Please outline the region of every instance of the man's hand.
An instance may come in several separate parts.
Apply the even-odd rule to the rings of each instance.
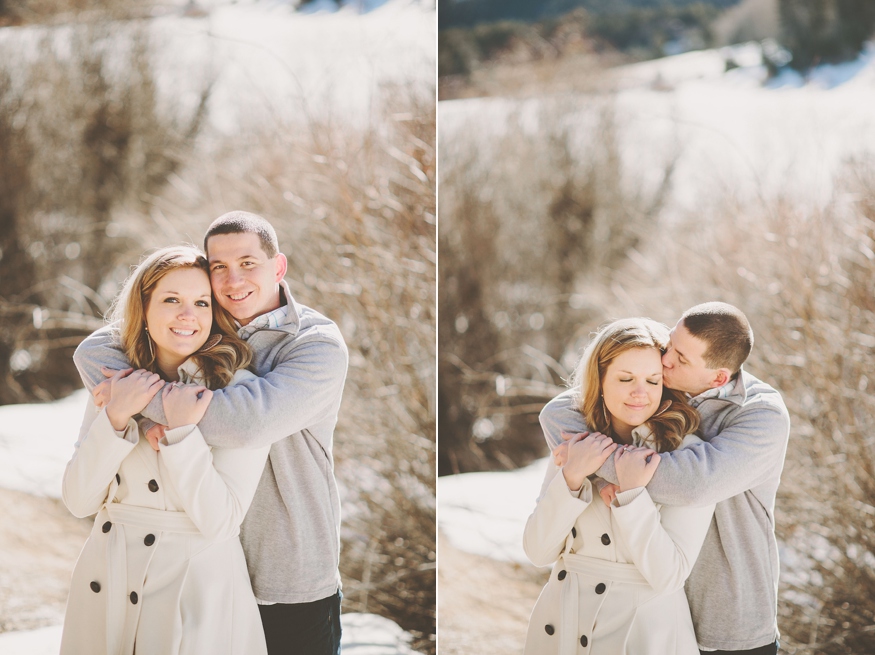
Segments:
[[[611,507],[612,502],[616,497],[616,495],[620,488],[619,486],[611,483],[606,483],[599,489],[599,493],[603,501],[607,507]]]
[[[652,478],[660,462],[660,455],[651,449],[642,447],[624,446],[617,451],[615,458],[616,472],[621,492],[640,487],[646,486]]]
[[[579,435],[582,439],[590,434],[589,432],[577,433],[570,433],[562,432],[561,435],[565,442],[553,449],[552,453],[555,465],[560,468],[564,466],[568,459],[568,454],[569,440]]]
[[[162,393],[164,407],[168,428],[171,429],[185,425],[191,425],[196,424],[201,420],[209,405],[212,397],[212,391],[201,385],[190,385],[168,384],[164,389]]]
[[[146,431],[145,435],[149,443],[153,450],[159,451],[159,446],[158,442],[164,437],[167,426],[156,424]]]

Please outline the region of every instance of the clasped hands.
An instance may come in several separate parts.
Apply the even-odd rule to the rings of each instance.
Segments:
[[[650,482],[659,464],[660,455],[650,448],[618,444],[609,437],[601,433],[562,433],[562,437],[565,441],[554,449],[552,453],[556,466],[561,468],[566,481],[570,489],[579,489],[587,477],[597,471],[612,454],[615,458],[615,467],[619,485],[607,483],[598,490],[605,505],[610,506],[617,493],[646,485]]]
[[[164,436],[166,430],[184,425],[195,424],[202,419],[212,397],[212,391],[201,385],[184,385],[177,383],[167,383],[156,374],[142,369],[135,370],[131,368],[119,370],[104,367],[100,369],[107,378],[94,387],[92,394],[95,404],[99,409],[106,407],[107,415],[115,430],[122,430],[131,417],[142,412],[158,391],[163,389],[162,398],[167,425],[156,424],[147,430],[145,435],[150,445],[155,451],[159,451],[159,442]]]

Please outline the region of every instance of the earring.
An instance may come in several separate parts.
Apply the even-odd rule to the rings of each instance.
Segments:
[[[602,395],[602,405],[604,418],[605,420],[606,426],[610,427],[611,424],[606,407],[606,405]]]
[[[666,399],[662,404],[658,410],[653,416],[654,417],[659,416],[665,412],[669,409],[672,403],[671,399]]]
[[[154,350],[153,349],[151,337],[148,330],[148,326],[145,326],[144,329],[146,333],[146,337],[149,348],[150,355],[152,360],[156,359],[155,358]]]

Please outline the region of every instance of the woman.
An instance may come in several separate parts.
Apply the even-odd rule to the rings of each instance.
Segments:
[[[592,339],[572,380],[580,392],[580,410],[593,433],[570,440],[567,463],[559,470],[551,461],[536,508],[528,520],[524,535],[524,549],[535,565],[556,563],[530,617],[526,646],[527,655],[557,653],[699,655],[683,586],[708,530],[714,507],[660,507],[652,502],[645,487],[659,465],[659,454],[697,441],[698,415],[681,394],[663,387],[661,357],[668,343],[669,328],[648,319],[625,319],[606,326]],[[603,490],[604,502],[595,499],[591,476],[613,454],[620,490]]]
[[[239,528],[261,477],[269,449],[209,449],[196,425],[208,407],[212,390],[253,374],[244,370],[252,357],[246,345],[237,336],[231,319],[212,300],[207,260],[195,247],[164,248],[145,259],[130,276],[116,301],[113,316],[118,322],[118,339],[135,370],[121,371],[112,378],[108,403],[101,410],[90,400],[74,454],[63,476],[63,501],[78,518],[97,513],[93,529],[74,568],[62,639],[61,654],[156,655],[205,653],[234,655],[266,653],[264,637],[239,538]],[[134,418],[160,390],[169,428],[155,451],[144,437]],[[202,386],[178,386],[192,380]]]

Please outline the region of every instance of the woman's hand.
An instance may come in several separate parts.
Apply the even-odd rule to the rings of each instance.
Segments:
[[[619,449],[615,457],[615,467],[619,485],[619,491],[621,492],[640,487],[646,486],[651,480],[660,462],[660,455],[651,449],[642,447],[625,446]]]
[[[167,419],[167,429],[172,429],[185,425],[197,424],[203,417],[210,403],[212,396],[212,392],[204,386],[180,385],[172,384],[166,386],[163,393],[163,400],[165,415]]]
[[[608,436],[596,432],[585,436],[581,434],[576,435],[568,441],[568,455],[566,464],[562,469],[568,488],[574,490],[579,489],[587,477],[596,471],[616,449],[617,445]]]
[[[165,383],[157,374],[141,369],[133,371],[128,368],[115,373],[109,380],[110,386],[110,396],[106,406],[106,413],[114,429],[118,431],[124,430],[131,417],[141,412],[148,404]]]

